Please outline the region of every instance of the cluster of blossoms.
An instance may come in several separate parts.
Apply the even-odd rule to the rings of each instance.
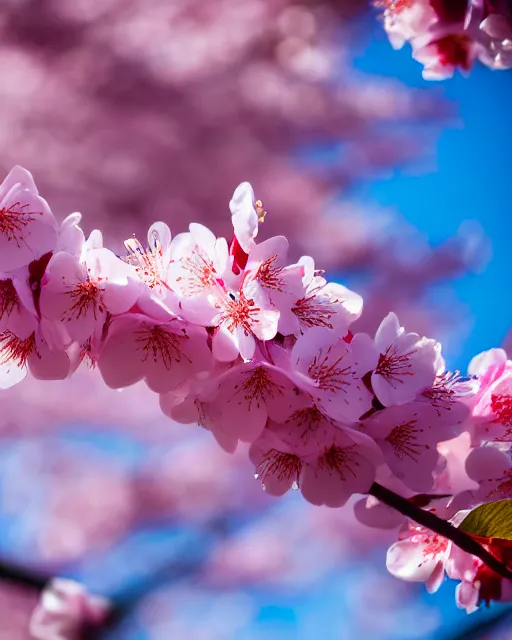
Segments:
[[[147,247],[132,237],[125,242],[126,252],[119,256],[103,246],[101,233],[95,229],[86,240],[79,226],[80,214],[71,214],[59,226],[27,170],[15,166],[0,187],[0,389],[19,383],[28,372],[36,379],[66,379],[81,366],[97,367],[107,387],[121,390],[143,380],[158,395],[163,412],[179,423],[196,424],[209,431],[225,451],[234,452],[240,442],[250,444],[249,457],[266,492],[278,496],[296,488],[311,504],[341,507],[355,494],[370,494],[376,480],[412,502],[458,524],[468,509],[499,498],[512,498],[512,366],[503,350],[493,350],[475,358],[466,377],[447,372],[438,342],[404,330],[393,312],[383,319],[374,337],[356,331],[353,324],[362,313],[362,297],[339,284],[328,282],[309,256],[288,265],[286,237],[279,236],[257,243],[258,228],[266,213],[247,182],[237,188],[230,203],[234,235],[230,244],[198,223],[173,238],[168,226],[160,221],[149,228]],[[445,574],[460,580],[458,603],[470,611],[481,601],[512,598],[511,583],[437,534],[408,522],[386,505],[368,495],[356,504],[356,517],[370,526],[401,527],[398,542],[389,552],[388,568],[400,578],[428,581],[430,590],[437,589]],[[511,543],[493,540],[484,542],[505,566],[510,563]],[[461,492],[456,479],[462,464],[471,483]],[[467,446],[461,448],[460,439],[469,433]]]
[[[469,70],[477,59],[492,69],[506,69],[512,67],[512,8],[508,0],[376,0],[375,5],[384,8],[384,24],[391,43],[396,48],[401,48],[406,41],[410,43],[413,51],[413,57],[424,65],[423,76],[427,79],[443,79],[452,76],[456,68],[465,71]]]

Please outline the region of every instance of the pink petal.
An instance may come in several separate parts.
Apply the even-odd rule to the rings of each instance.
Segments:
[[[469,477],[477,482],[481,482],[488,479],[499,477],[504,474],[505,470],[512,468],[512,461],[510,455],[492,446],[485,446],[471,451],[466,459],[465,468]]]
[[[432,594],[437,592],[444,580],[445,574],[444,566],[444,562],[440,562],[438,561],[430,577],[426,582],[426,588],[428,592]]]
[[[357,520],[367,526],[385,529],[392,529],[398,527],[403,521],[405,517],[390,507],[377,501],[371,497],[366,497],[357,501],[354,506],[354,513]]]
[[[136,317],[125,317],[115,321],[112,326],[107,339],[101,351],[98,363],[98,367],[105,382],[110,388],[117,389],[129,386],[143,379],[145,371],[144,354],[141,350],[141,345],[136,331],[145,329],[141,319]]]
[[[478,608],[479,596],[479,590],[473,583],[467,582],[461,582],[456,589],[456,603],[459,608],[465,609],[468,614],[475,612]]]
[[[251,319],[251,328],[255,336],[259,339],[264,341],[271,340],[276,336],[279,318],[279,310],[266,309],[252,314]]]
[[[221,362],[231,362],[239,356],[239,349],[237,343],[236,343],[232,333],[222,326],[216,330],[216,331],[212,339],[212,354],[215,359]]]
[[[222,429],[226,432],[235,434],[240,441],[251,443],[255,441],[261,434],[267,422],[267,410],[265,402],[258,398],[251,402],[246,401],[243,393],[235,393],[227,402],[222,405],[221,414],[218,423]]]
[[[38,353],[30,356],[28,360],[28,365],[30,372],[36,379],[43,380],[64,380],[70,375],[72,368],[70,358],[66,352],[62,350],[53,351],[49,349],[45,342],[41,342],[37,349]]]
[[[391,312],[383,319],[375,335],[375,344],[378,350],[383,354],[386,350],[404,330],[401,326],[396,315]]]
[[[255,244],[254,239],[258,233],[258,216],[254,206],[254,193],[252,187],[247,181],[238,186],[233,195],[229,205],[234,232],[234,234],[244,252],[249,254]]]
[[[46,202],[35,193],[16,185],[0,203],[0,221],[5,218],[5,226],[0,223],[0,271],[7,272],[12,271],[28,264],[54,249],[57,237],[57,226],[54,218]]]
[[[387,569],[392,575],[405,581],[418,582],[424,582],[428,580],[436,568],[438,561],[434,554],[425,553],[425,545],[420,542],[414,542],[410,540],[404,540],[394,544],[388,549],[386,561]]]

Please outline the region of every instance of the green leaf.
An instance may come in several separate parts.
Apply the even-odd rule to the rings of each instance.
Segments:
[[[479,506],[469,513],[459,526],[459,529],[467,533],[489,538],[496,538],[512,540],[512,499],[504,499]]]

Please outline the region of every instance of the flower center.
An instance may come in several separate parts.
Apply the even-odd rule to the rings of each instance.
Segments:
[[[154,248],[145,249],[137,239],[134,237],[124,242],[128,254],[125,261],[134,266],[139,278],[151,289],[161,285],[165,285],[162,278],[165,271],[165,266],[163,263],[163,250],[159,241],[156,237]]]
[[[340,447],[333,445],[319,458],[318,464],[319,468],[325,468],[339,475],[341,480],[345,481],[347,472],[354,477],[356,477],[355,467],[359,466],[359,462],[357,460],[356,445],[352,445],[348,447]]]
[[[431,536],[427,536],[424,540],[423,555],[426,557],[433,557],[444,554],[448,547],[448,540],[445,538],[436,534]]]
[[[410,359],[412,352],[404,353],[406,354],[399,353],[398,348],[395,344],[391,344],[386,350],[384,354],[380,354],[375,373],[381,375],[393,386],[397,383],[404,383],[401,377],[414,375],[414,372],[410,370],[411,366]]]
[[[142,344],[143,359],[143,363],[151,359],[155,364],[161,361],[166,370],[170,370],[173,362],[181,362],[182,356],[189,360],[183,353],[181,347],[181,341],[189,339],[187,335],[180,336],[167,330],[165,327],[157,325],[148,329],[137,332],[137,337],[136,342]]]
[[[396,426],[385,439],[393,448],[396,455],[402,460],[408,457],[416,462],[423,449],[428,449],[429,445],[421,444],[417,441],[417,434],[422,433],[423,429],[416,427],[416,421],[414,419]]]
[[[264,402],[271,398],[273,398],[276,390],[279,392],[281,388],[273,383],[266,369],[261,365],[252,370],[244,373],[245,379],[241,385],[240,390],[244,395],[245,400],[251,404],[254,400],[258,406],[260,401]],[[236,385],[234,389],[238,389],[240,385]]]
[[[233,294],[229,296],[229,300],[224,303],[224,309],[221,315],[222,321],[227,324],[227,328],[232,334],[238,328],[242,328],[246,336],[252,333],[252,324],[260,321],[252,316],[261,309],[257,307],[252,299],[247,300],[244,294],[241,292],[238,298]]]
[[[267,476],[275,476],[278,481],[292,481],[294,488],[298,488],[300,476],[303,464],[300,458],[294,454],[281,452],[275,449],[271,449],[265,455],[257,467],[257,474],[264,485]]]
[[[343,362],[348,352],[346,351],[332,362],[331,357],[332,347],[329,347],[325,353],[322,351],[314,358],[308,368],[308,375],[317,382],[319,388],[333,392],[342,391],[346,393],[346,388],[355,379],[355,372],[350,364],[343,366]]]
[[[9,207],[4,207],[0,208],[0,233],[6,236],[9,242],[14,241],[19,248],[24,241],[23,232],[30,222],[34,220],[36,215],[42,215],[42,212],[27,211],[28,204],[22,205],[18,200]]]
[[[105,309],[100,289],[99,288],[97,282],[88,277],[86,281],[78,283],[68,294],[72,301],[72,305],[65,313],[65,318],[68,322],[73,318],[78,319],[90,313],[92,313],[96,321],[98,313],[104,313]]]
[[[285,281],[281,275],[283,270],[281,267],[276,267],[275,263],[277,259],[277,255],[275,255],[260,264],[256,273],[256,278],[262,287],[280,292],[283,292],[285,287]]]
[[[185,277],[179,277],[175,280],[180,283],[180,287],[183,295],[188,296],[198,295],[208,288],[214,287],[217,283],[217,273],[211,260],[200,247],[196,245],[193,250],[191,255],[180,259],[183,270],[189,274]]]
[[[16,361],[20,367],[26,366],[29,357],[34,353],[39,356],[36,345],[35,331],[28,338],[21,339],[10,331],[6,331],[0,334],[0,363],[5,364],[12,360]]]

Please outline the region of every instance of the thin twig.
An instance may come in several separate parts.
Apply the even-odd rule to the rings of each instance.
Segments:
[[[39,592],[43,590],[49,581],[49,577],[43,575],[35,571],[30,570],[8,562],[4,560],[0,560],[0,580],[6,581],[12,583],[22,586],[27,587]]]
[[[479,558],[491,569],[499,575],[512,581],[512,571],[497,559],[473,538],[468,534],[455,527],[451,523],[440,518],[430,511],[424,510],[401,496],[377,483],[372,484],[369,493],[383,503],[393,508],[408,518],[450,540],[464,551]]]

